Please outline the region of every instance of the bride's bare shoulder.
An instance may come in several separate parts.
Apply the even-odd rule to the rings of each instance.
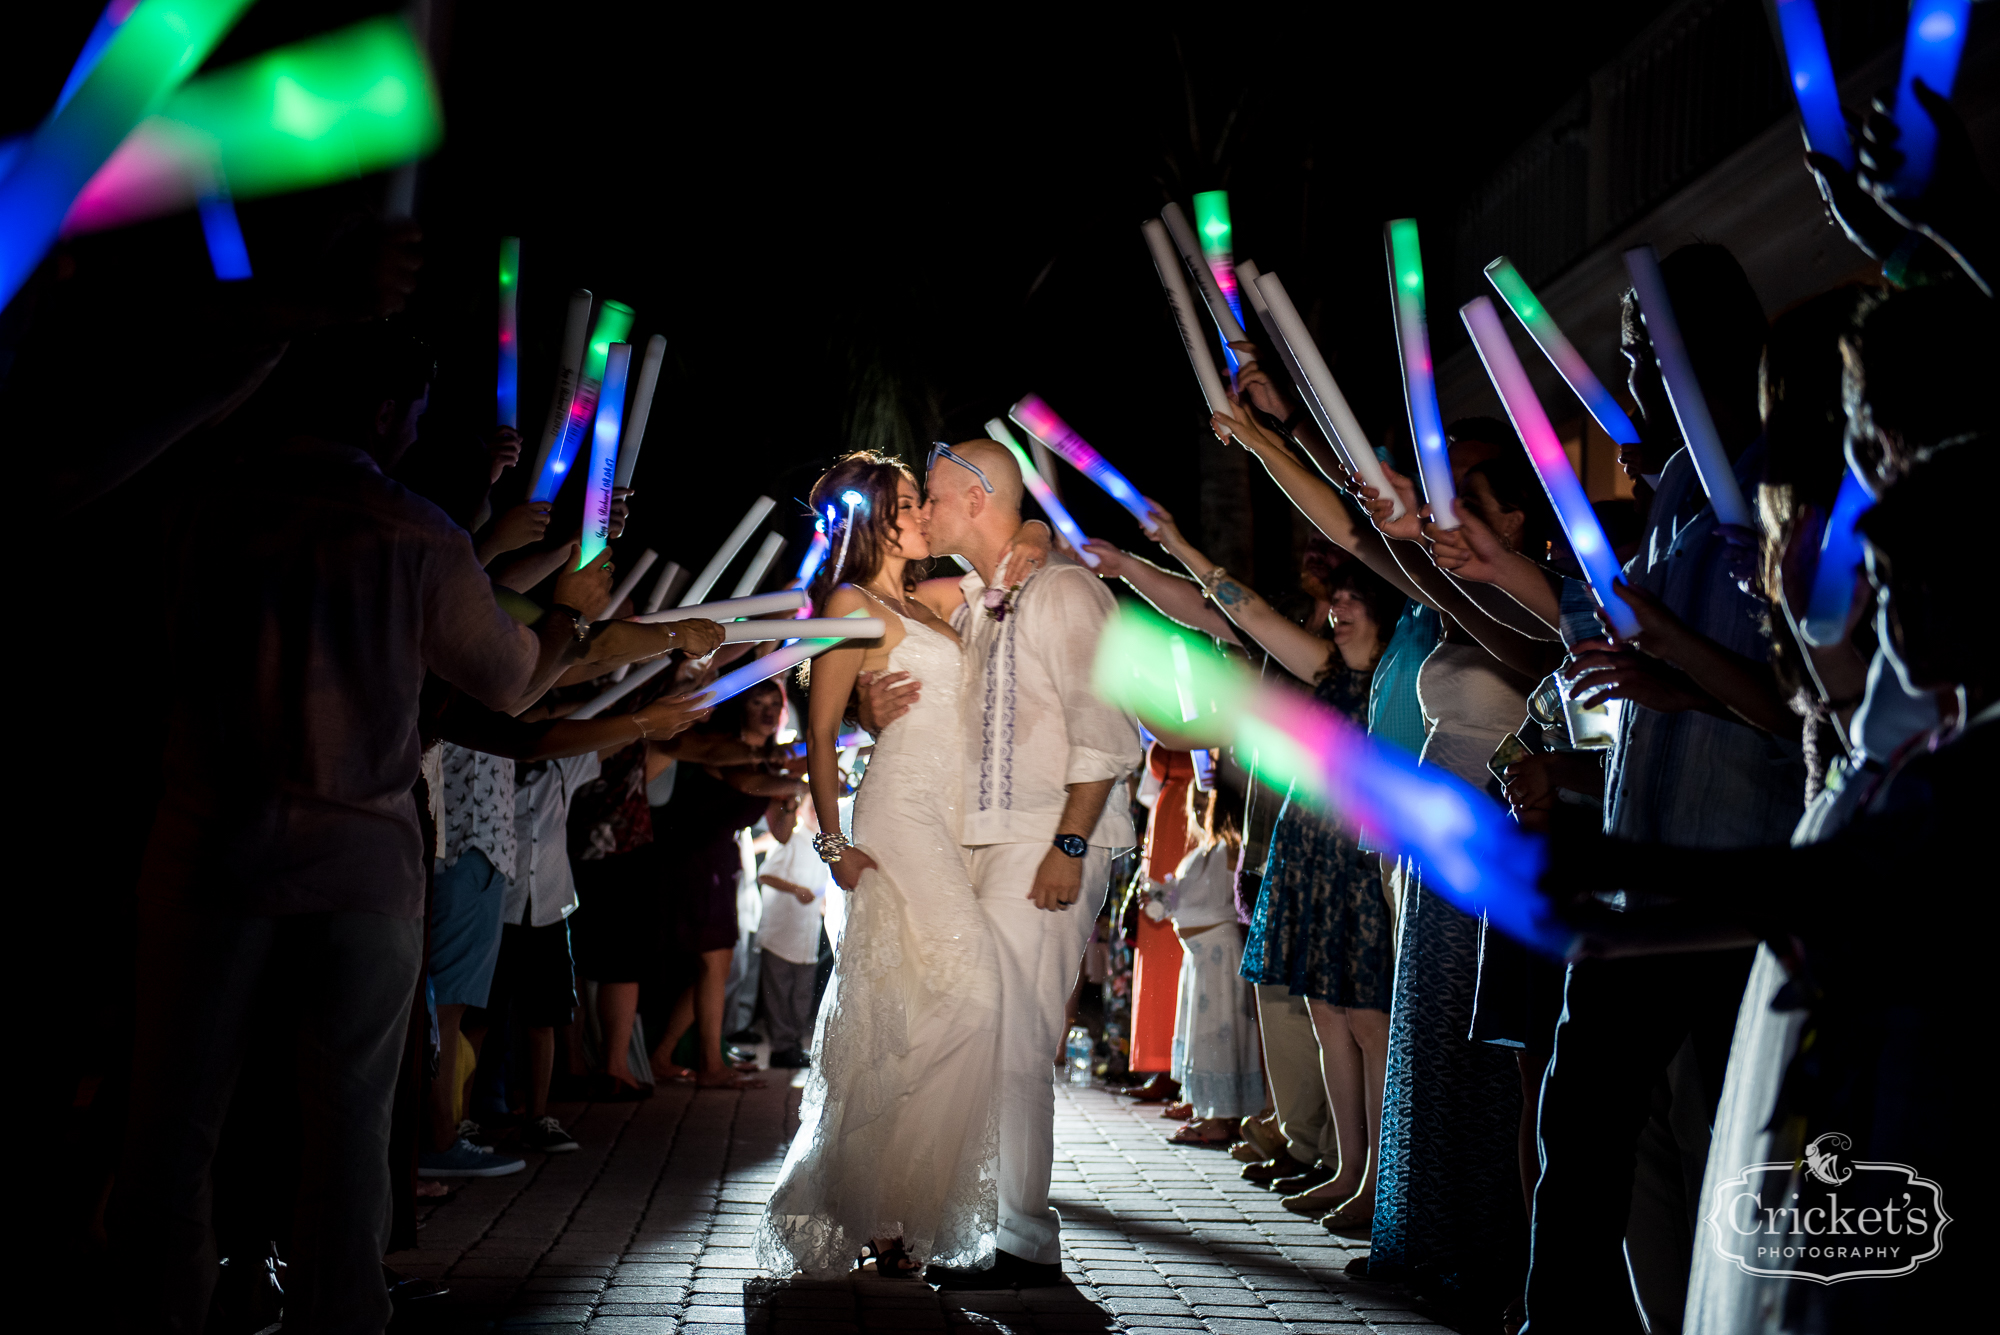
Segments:
[[[820,616],[845,616],[857,610],[872,609],[872,601],[854,584],[842,583],[834,587],[828,594],[818,612]]]

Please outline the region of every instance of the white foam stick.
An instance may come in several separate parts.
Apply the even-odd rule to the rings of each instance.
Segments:
[[[1287,368],[1302,403],[1317,425],[1322,436],[1347,473],[1354,476],[1356,469],[1344,445],[1332,428],[1332,417],[1316,393],[1302,366],[1289,338],[1261,284],[1267,276],[1260,274],[1239,288],[1251,295],[1253,308]],[[1287,297],[1286,306],[1306,342],[1310,340]],[[1238,275],[1244,271],[1239,264]]]
[[[593,620],[601,620],[610,618],[627,597],[631,596],[644,575],[658,559],[657,552],[649,548],[644,550],[631,569],[615,587],[603,608]]]
[[[1266,343],[1283,364],[1301,402],[1318,423],[1322,417],[1288,344],[1279,333],[1264,296],[1256,285],[1261,273],[1253,261],[1246,258],[1235,263],[1239,291],[1248,302],[1265,336]],[[1335,474],[1327,467],[1329,458],[1338,463],[1337,448],[1309,436],[1294,436],[1293,443],[1301,447],[1317,467],[1330,478]]]
[[[764,579],[786,545],[784,537],[775,531],[767,534],[731,594],[733,599],[753,594]]]
[[[1028,448],[1037,470],[1058,500],[1062,500],[1060,476],[1055,457],[1045,444],[1031,436],[1028,441]]]
[[[1197,286],[1223,341],[1228,344],[1247,341],[1247,334],[1237,320],[1204,256],[1196,236],[1177,202],[1168,202],[1161,215],[1187,269],[1195,278]]]
[[[677,562],[668,561],[641,609],[645,613],[657,612],[672,595],[686,572]]]
[[[572,719],[587,719],[596,717],[606,709],[662,672],[676,660],[670,652],[636,666],[628,665],[630,674],[621,680],[614,679],[615,684],[606,689],[567,716]]]
[[[731,621],[723,625],[724,643],[755,642],[831,636],[864,639],[880,638],[885,632],[885,623],[880,619],[806,618],[800,619]]]
[[[1225,413],[1232,411],[1224,385],[1207,345],[1206,336],[1195,314],[1181,262],[1165,226],[1158,219],[1148,219],[1142,225],[1142,231],[1167,298],[1169,307],[1209,411]]]
[[[549,406],[549,413],[532,471],[527,474],[531,484],[543,475],[549,457],[567,425],[583,366],[593,295],[588,289],[575,289],[570,298],[564,332],[557,384]]]
[[[648,342],[642,367],[619,449],[615,486],[621,488],[630,487],[646,428],[666,345],[664,335],[654,334]]]
[[[743,518],[697,577],[682,600],[682,606],[694,605],[707,597],[727,568],[775,507],[776,502],[769,497],[758,496]]]
[[[1276,273],[1260,275],[1256,285],[1299,367],[1316,417],[1325,414],[1319,423],[1357,477],[1391,501],[1391,519],[1401,518],[1406,511],[1397,493],[1393,490],[1372,448]]]
[[[1624,258],[1673,410],[1700,480],[1719,522],[1751,529],[1756,526],[1713,421],[1687,351],[1653,247],[1646,245],[1624,251]]]
[[[809,600],[807,592],[801,589],[784,589],[745,597],[655,611],[638,615],[629,620],[644,624],[654,624],[696,618],[720,621],[796,610],[807,605]]]
[[[710,708],[746,691],[759,683],[780,676],[802,662],[842,643],[842,638],[819,638],[802,640],[784,646],[718,678],[695,694],[690,702],[701,708]],[[880,625],[879,620],[863,618],[869,624]]]

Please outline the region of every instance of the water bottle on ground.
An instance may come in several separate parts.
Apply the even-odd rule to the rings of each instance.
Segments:
[[[1093,1082],[1092,1060],[1094,1044],[1089,1032],[1083,1025],[1074,1025],[1068,1030],[1065,1048],[1068,1066],[1068,1081],[1072,1086],[1089,1087]]]

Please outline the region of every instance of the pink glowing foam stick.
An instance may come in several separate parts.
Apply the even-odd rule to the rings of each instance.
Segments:
[[[1615,634],[1622,639],[1635,639],[1641,631],[1635,615],[1614,589],[1620,571],[1610,543],[1508,337],[1503,321],[1490,298],[1481,296],[1459,310],[1484,365],[1522,442],[1589,584]]]
[[[1028,394],[1010,408],[1008,416],[1025,431],[1082,472],[1130,513],[1150,536],[1154,531],[1149,505],[1136,487],[1075,432],[1038,395]]]

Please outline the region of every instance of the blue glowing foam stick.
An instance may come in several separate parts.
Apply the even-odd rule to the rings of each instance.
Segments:
[[[1610,391],[1602,384],[1506,256],[1497,257],[1484,268],[1490,282],[1599,425],[1615,443],[1636,445],[1641,440],[1636,428]]]
[[[1912,84],[1918,78],[1941,97],[1950,98],[1964,47],[1970,12],[1970,0],[1915,0],[1911,6],[1893,114],[1901,136],[1896,142],[1905,159],[1893,180],[1896,195],[1907,197],[1921,196],[1929,181],[1935,155],[1937,132],[1929,114],[1916,99]]]
[[[1441,414],[1438,406],[1427,326],[1425,283],[1415,219],[1394,219],[1384,227],[1392,296],[1392,315],[1398,342],[1406,401],[1420,479],[1436,525],[1443,530],[1460,526],[1452,504],[1456,493]]]
[[[1029,434],[1082,472],[1130,513],[1149,535],[1153,532],[1150,507],[1137,488],[1070,427],[1038,395],[1028,394],[1010,409],[1008,415]]]
[[[629,343],[617,342],[609,344],[600,392],[596,399],[589,467],[587,471],[579,570],[593,560],[607,546],[609,526],[631,348]]]
[[[795,576],[795,582],[800,589],[808,586],[823,564],[830,551],[830,546],[823,521],[816,525],[812,540]]]
[[[1805,640],[1819,647],[1839,642],[1847,628],[1856,572],[1862,561],[1862,540],[1855,530],[1856,521],[1875,501],[1852,468],[1843,471],[1842,481],[1825,527],[1806,612],[1801,628]]]
[[[499,425],[512,428],[518,426],[518,292],[521,239],[515,235],[501,238],[498,275],[499,287],[498,314],[498,359],[496,393],[496,420]]]
[[[1808,143],[1814,151],[1836,159],[1849,171],[1856,165],[1853,146],[1838,98],[1838,88],[1814,0],[1776,0],[1775,5],[1784,57]]]
[[[218,173],[214,188],[199,200],[198,210],[213,273],[219,281],[242,281],[252,278],[252,269],[236,212],[226,185]]]
[[[1614,631],[1621,639],[1636,639],[1641,629],[1629,606],[1614,591],[1620,568],[1606,535],[1508,337],[1504,324],[1491,299],[1481,296],[1459,309],[1482,361],[1521,440],[1591,588]]]

